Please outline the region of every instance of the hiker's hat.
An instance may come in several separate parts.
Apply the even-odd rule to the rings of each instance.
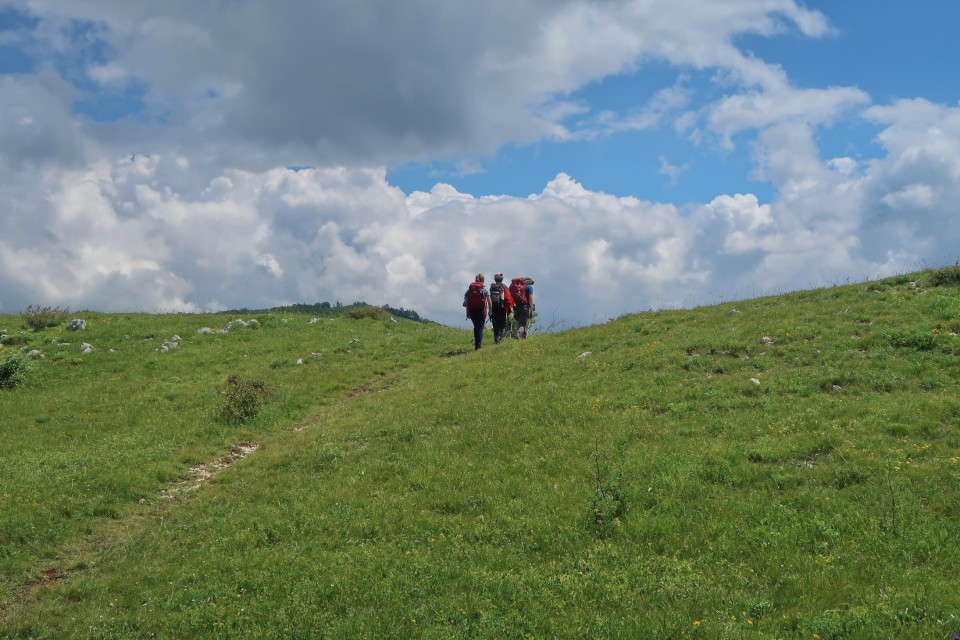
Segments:
[[[502,273],[498,273],[494,275],[495,282],[496,281],[502,281],[504,277]]]

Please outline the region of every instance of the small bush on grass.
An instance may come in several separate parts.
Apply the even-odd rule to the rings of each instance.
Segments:
[[[623,486],[621,469],[617,468],[602,469],[599,454],[595,452],[595,490],[591,502],[591,509],[592,523],[597,533],[605,533],[618,524],[620,520],[626,513],[626,494]]]
[[[960,263],[955,265],[933,270],[930,275],[931,281],[934,286],[948,285],[955,284],[960,284]]]
[[[11,388],[15,388],[23,382],[30,365],[26,356],[20,352],[14,351],[4,353],[0,354],[0,389]]]
[[[218,415],[222,421],[232,424],[243,424],[256,417],[269,394],[266,384],[260,381],[253,381],[247,380],[237,374],[230,374],[227,379],[224,404],[220,409]]]
[[[66,308],[34,305],[29,305],[20,313],[21,317],[31,330],[38,331],[48,327],[59,325],[64,321],[70,311]]]
[[[889,342],[891,346],[899,348],[910,348],[922,351],[930,351],[936,347],[936,341],[933,335],[924,333],[895,332],[889,336]]]
[[[389,320],[391,314],[383,308],[366,305],[349,308],[345,313],[346,317],[353,319],[371,318],[377,320]]]

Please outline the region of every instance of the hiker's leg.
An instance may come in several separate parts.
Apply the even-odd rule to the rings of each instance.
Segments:
[[[523,306],[517,308],[514,315],[518,325],[517,336],[524,339],[526,338],[526,327],[529,317],[529,307]]]
[[[474,332],[475,350],[481,349],[481,346],[485,321],[483,310],[471,311],[471,317],[474,327]]]
[[[506,322],[506,314],[494,312],[491,317],[493,328],[495,343],[499,343],[503,340],[503,335]]]

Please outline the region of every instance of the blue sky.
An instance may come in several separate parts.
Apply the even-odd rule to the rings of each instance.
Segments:
[[[428,190],[439,179],[469,193],[506,193],[517,197],[539,192],[545,182],[561,171],[575,176],[589,188],[617,195],[633,195],[680,204],[707,199],[720,192],[740,189],[769,198],[773,196],[771,184],[749,178],[751,162],[746,153],[728,153],[696,146],[666,126],[654,131],[608,136],[586,142],[545,142],[519,147],[510,145],[475,163],[483,169],[465,173],[454,158],[403,164],[391,170],[387,178],[405,190]],[[941,0],[921,0],[907,3],[894,0],[862,1],[853,0],[841,2],[806,2],[804,6],[821,11],[829,18],[833,32],[821,38],[806,38],[794,30],[776,37],[747,34],[734,40],[739,47],[770,63],[782,66],[794,84],[803,87],[857,86],[881,102],[921,96],[933,101],[956,105],[960,97],[960,85],[949,80],[955,73],[960,4]],[[656,90],[670,86],[682,75],[691,90],[711,95],[711,72],[696,72],[653,61],[630,73],[603,78],[576,91],[571,97],[595,109],[627,110],[650,98]],[[826,153],[865,158],[874,157],[880,151],[873,139],[881,128],[851,118],[820,132],[819,142]],[[661,157],[673,166],[686,168],[676,180],[663,173]],[[743,136],[741,143],[749,144],[750,136]]]
[[[463,324],[457,300],[474,273],[501,271],[537,277],[542,311],[568,327],[650,308],[686,306],[903,272],[957,261],[960,229],[953,205],[960,194],[960,87],[953,81],[960,3],[941,1],[653,0],[494,0],[484,3],[371,0],[232,4],[226,9],[185,0],[145,1],[0,0],[0,312],[14,313],[29,304],[56,304],[78,308],[194,311],[333,300],[399,305],[451,324]]]

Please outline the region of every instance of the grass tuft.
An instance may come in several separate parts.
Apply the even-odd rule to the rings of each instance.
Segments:
[[[32,331],[39,331],[46,328],[57,326],[63,323],[69,313],[69,309],[55,306],[28,305],[20,314],[21,318]]]

